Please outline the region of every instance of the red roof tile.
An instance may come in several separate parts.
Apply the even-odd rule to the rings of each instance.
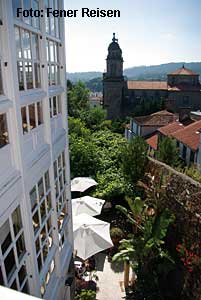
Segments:
[[[184,128],[183,124],[180,123],[176,121],[177,122],[173,122],[169,124],[158,129],[158,131],[162,134],[166,136],[170,136],[173,133],[177,132],[178,130],[182,130]]]
[[[183,66],[183,67],[180,68],[168,74],[169,75],[198,75],[198,74],[189,69],[188,69]]]
[[[149,138],[144,141],[146,141],[148,145],[150,145],[152,149],[157,150],[158,142],[158,136],[159,135],[155,134]]]
[[[172,138],[173,137],[179,141],[187,146],[194,151],[197,151],[199,146],[200,140],[200,134],[199,132],[201,128],[201,120],[196,122],[195,122],[187,126],[183,129],[176,132],[172,134]]]
[[[169,112],[165,110],[146,116],[141,116],[133,118],[134,121],[138,124],[142,126],[151,126],[160,127],[168,124],[174,121],[176,121],[177,116],[172,113]]]
[[[140,90],[167,90],[167,82],[165,81],[137,81],[131,80],[133,81],[127,81],[127,85],[128,89],[135,90],[139,89]]]

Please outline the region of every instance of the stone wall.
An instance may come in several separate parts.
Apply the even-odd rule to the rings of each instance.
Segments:
[[[167,179],[166,196],[161,203],[161,207],[167,207],[175,214],[176,220],[174,229],[169,237],[170,242],[171,242],[175,248],[178,242],[185,242],[186,247],[201,257],[201,184],[195,181],[189,177],[176,171],[170,167],[162,163],[150,158],[147,168],[147,172],[154,176],[156,181],[160,178],[161,174],[165,175],[166,179]],[[201,300],[201,269],[191,273],[184,269],[182,271],[182,281],[180,298],[174,298],[178,300]]]

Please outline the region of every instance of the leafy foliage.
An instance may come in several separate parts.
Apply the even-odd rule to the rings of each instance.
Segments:
[[[82,289],[80,293],[75,296],[75,299],[78,300],[95,300],[96,296],[96,292],[91,290]]]
[[[71,116],[78,117],[80,116],[80,112],[83,110],[89,109],[89,91],[84,84],[80,81],[75,84],[72,84],[69,80],[67,83],[68,108],[69,114]]]
[[[147,145],[145,141],[141,137],[137,136],[137,137],[132,138],[130,142],[125,145],[122,149],[122,153],[121,157],[122,163],[122,170],[125,178],[132,184],[136,184],[139,179],[141,179],[144,174],[146,165],[147,163]]]
[[[177,166],[179,162],[179,154],[177,146],[175,140],[169,137],[164,137],[159,143],[159,148],[156,154],[158,159],[167,164],[171,166]]]

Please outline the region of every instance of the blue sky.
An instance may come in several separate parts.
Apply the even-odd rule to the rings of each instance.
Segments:
[[[142,65],[151,65],[171,62],[186,61],[184,62],[201,61],[201,0],[106,0],[64,0],[65,4],[65,9],[80,9],[86,7],[92,9],[119,9],[121,12],[121,18],[65,18],[66,31],[67,72],[90,71],[104,71],[105,67],[105,59],[107,55],[107,48],[112,38],[112,33],[115,31],[123,52],[124,62],[124,68]]]

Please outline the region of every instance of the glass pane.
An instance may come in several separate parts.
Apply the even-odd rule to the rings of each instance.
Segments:
[[[62,169],[62,157],[63,156],[59,155],[58,160],[58,172],[60,173]]]
[[[41,254],[40,254],[37,259],[38,266],[39,272],[41,271],[42,267],[42,263]]]
[[[15,279],[14,281],[10,287],[11,289],[18,290],[17,285],[17,283]]]
[[[32,211],[33,213],[33,211],[37,205],[37,199],[36,186],[33,186],[35,187],[31,190],[30,195],[31,205]]]
[[[41,218],[41,222],[43,222],[46,216],[45,204],[45,200],[44,199],[40,207]]]
[[[16,50],[17,58],[22,58],[22,50],[20,36],[20,31],[18,27],[15,27],[15,36],[16,46]]]
[[[39,50],[38,41],[38,37],[37,35],[32,33],[32,58],[35,60],[39,60]]]
[[[32,219],[33,226],[35,234],[38,230],[39,228],[39,219],[38,210],[37,210]]]
[[[58,178],[57,177],[57,161],[54,161],[54,179]]]
[[[50,73],[51,79],[51,85],[56,85],[56,77],[55,68],[56,66],[55,65],[51,65],[51,75]]]
[[[46,192],[49,190],[50,186],[49,172],[47,171],[45,174],[45,184]]]
[[[53,115],[52,112],[52,100],[53,99],[49,98],[49,105],[50,113],[50,117],[51,119]]]
[[[11,244],[12,242],[10,231],[10,229],[9,220],[7,220],[0,228],[0,243],[2,251],[2,254],[4,254]]]
[[[41,242],[43,243],[45,241],[46,237],[46,232],[45,225],[44,225],[41,231],[40,238],[41,236]]]
[[[21,286],[25,279],[27,275],[26,266],[24,265],[22,265],[21,269],[20,269],[18,274],[20,286]]]
[[[36,251],[37,255],[40,250],[40,247],[39,236],[35,242]]]
[[[43,257],[44,263],[48,255],[48,249],[49,249],[47,245],[46,243],[43,248]]]
[[[12,215],[13,227],[15,235],[16,236],[22,227],[22,221],[21,216],[20,207],[18,206],[15,211],[14,211]]]
[[[32,23],[35,28],[40,28],[40,22],[39,24],[40,18],[36,17],[34,18],[32,18]],[[38,0],[32,0],[33,11],[34,10],[39,10],[39,5]]]
[[[27,31],[22,31],[23,45],[23,53],[24,53],[23,57],[26,59],[31,59],[31,48],[30,33]],[[27,17],[26,19],[28,19]]]
[[[23,256],[24,255],[26,251],[25,246],[24,235],[22,234],[17,241],[16,244],[17,251],[19,262],[22,260]]]
[[[41,102],[37,102],[37,106],[38,118],[38,125],[42,124],[43,122],[43,118],[42,107],[42,103]]]
[[[27,280],[21,292],[24,293],[29,294],[30,293],[29,290],[29,285]]]
[[[40,72],[40,64],[38,63],[34,63],[34,67],[35,81],[35,88],[39,88],[41,87]]]
[[[24,85],[24,81],[23,68],[23,63],[22,61],[18,61],[17,64],[18,79],[19,83],[19,90],[23,90],[25,89]]]
[[[31,130],[36,127],[35,112],[35,104],[31,104],[30,106],[29,104],[29,115],[30,129]]]
[[[17,8],[21,7],[21,0],[14,0],[12,1],[13,5],[13,13],[16,18],[17,15]]]
[[[16,263],[15,261],[14,252],[12,248],[11,250],[4,261],[5,268],[8,279],[9,281],[16,268]]]
[[[26,77],[27,89],[32,89],[33,87],[33,67],[31,62],[25,62],[25,75]]]
[[[51,208],[51,192],[48,193],[50,194],[48,194],[46,199],[47,201],[47,211],[49,212]]]
[[[2,271],[1,266],[0,267],[0,285],[4,285],[4,283]]]
[[[54,42],[50,41],[49,42],[49,50],[50,54],[49,52],[50,56],[50,61],[53,62],[55,61],[54,56]]]
[[[30,10],[31,6],[30,0],[23,0],[23,9],[26,10]],[[24,22],[31,25],[31,17],[26,17],[25,19],[24,17]]]
[[[47,226],[48,232],[49,233],[52,225],[51,224],[51,216],[50,216],[47,222]]]
[[[26,111],[26,107],[22,107],[21,110],[22,123],[23,133],[24,134],[28,132],[28,127],[27,118]]]
[[[38,183],[38,185],[39,199],[41,199],[44,195],[44,189],[43,182],[43,178],[41,178]]]
[[[53,116],[57,115],[57,98],[55,95],[53,98]]]
[[[6,114],[0,114],[0,148],[1,148],[7,144],[9,143],[8,131],[7,126]]]
[[[1,59],[0,62],[0,95],[3,94],[3,88],[2,75],[1,63]]]

